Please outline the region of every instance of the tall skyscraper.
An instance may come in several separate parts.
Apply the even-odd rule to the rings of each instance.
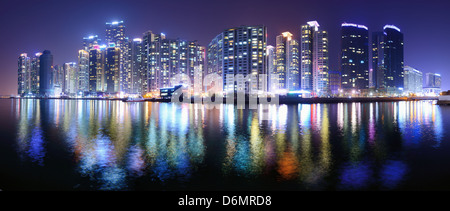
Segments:
[[[64,94],[66,85],[66,77],[65,73],[64,66],[54,65],[53,72],[53,82],[54,92],[55,96],[60,96]]]
[[[368,49],[368,28],[363,25],[354,24],[350,23],[343,23],[341,26],[341,63],[342,85],[342,89],[346,92],[350,91],[355,92],[363,91],[369,88],[369,80]]]
[[[298,40],[293,39],[293,35],[289,32],[285,32],[280,35],[276,37],[276,70],[278,75],[279,85],[279,90],[284,90],[291,91],[300,89],[299,68],[299,63]]]
[[[417,94],[422,93],[423,89],[423,73],[420,71],[414,68],[407,66],[405,66],[404,73],[404,92],[406,93],[410,93]]]
[[[319,29],[321,28],[317,21],[311,21],[301,27],[301,42],[300,46],[301,56],[301,73],[300,77],[301,81],[301,89],[313,92],[317,95],[323,95],[329,93],[329,78],[328,74],[329,68],[328,43],[328,35],[327,31]]]
[[[40,60],[39,81],[39,95],[42,96],[51,96],[54,94],[53,91],[53,83],[52,79],[53,65],[53,56],[49,50],[45,50],[41,56],[40,55]]]
[[[154,81],[154,80],[151,76],[155,76],[155,73],[150,72],[151,68],[150,57],[151,59],[151,49],[155,39],[155,35],[150,31],[148,31],[143,34],[142,44],[143,46],[143,50],[142,61],[144,70],[143,75],[142,88],[144,93],[147,93],[152,91],[156,92],[156,86],[154,91],[151,89],[154,87],[149,84],[150,80]]]
[[[403,73],[404,67],[404,52],[403,45],[404,47],[403,39],[403,35],[398,27],[391,25],[385,25],[384,28],[385,41],[384,44],[384,61],[385,65],[384,78],[384,82],[386,89],[389,93],[401,91],[404,87],[404,77]]]
[[[266,71],[268,75],[268,91],[273,92],[275,92],[279,87],[277,86],[278,82],[278,76],[276,70],[276,52],[275,47],[271,45],[267,45],[266,52],[266,64],[267,66]]]
[[[69,96],[74,96],[77,94],[78,88],[78,70],[77,63],[73,62],[69,62],[71,63],[64,63],[63,67],[64,69],[65,82],[64,85],[64,93]]]
[[[31,82],[31,93],[37,95],[39,92],[39,83],[40,61],[40,57],[42,54],[43,53],[39,52],[35,54],[35,55],[31,60]]]
[[[128,49],[128,39],[125,35],[125,26],[123,21],[113,21],[115,22],[106,23],[106,44],[114,43],[116,48],[120,49],[119,73],[119,80],[118,78],[119,86],[120,91],[127,91],[129,78],[128,78],[130,70],[128,68],[129,66],[125,63],[129,62],[125,59],[129,57],[126,55],[128,52],[127,47]]]
[[[97,46],[93,49],[89,51],[89,91],[92,92],[104,92],[104,61],[105,59],[104,54],[101,49]]]
[[[163,39],[160,40],[160,47],[159,51],[161,62],[160,60],[159,77],[158,84],[158,88],[167,88],[172,86],[172,85],[170,80],[173,72],[178,70],[177,69],[177,58],[178,46],[176,40],[168,39],[165,38],[165,36],[161,36]]]
[[[203,75],[203,71],[205,67],[205,47],[201,46],[197,41],[187,41],[187,45],[188,45],[186,49],[182,48],[182,50],[180,53],[180,67],[185,67],[185,71],[182,69],[183,72],[190,77],[191,81],[191,84],[194,84],[194,77],[200,77],[200,79]],[[196,70],[198,71],[196,74]]]
[[[216,73],[220,75],[224,74],[223,73],[223,59],[224,61],[223,54],[224,49],[223,42],[223,33],[222,33],[218,35],[209,43],[207,50],[207,74]]]
[[[129,93],[138,94],[144,94],[147,92],[143,93],[143,76],[145,72],[144,63],[143,64],[144,49],[142,39],[138,38],[136,38],[131,41],[130,41],[128,50],[129,50],[128,54],[129,58],[128,58],[130,65],[129,70],[130,68],[130,73],[129,79],[130,77],[129,86]]]
[[[105,91],[110,94],[119,92],[120,90],[120,60],[121,52],[119,48],[114,47],[114,45],[111,45],[110,47],[106,49],[105,58],[105,69],[104,73],[105,83],[106,88]]]
[[[18,95],[23,96],[27,94],[31,91],[31,68],[30,59],[26,53],[24,53],[19,56],[18,61]]]
[[[152,92],[156,93],[160,87],[160,79],[162,65],[161,64],[161,40],[166,38],[164,34],[157,35],[149,31],[144,33],[143,41],[145,57],[144,55],[144,64],[146,69],[146,73],[144,76],[144,89],[146,89],[146,92]]]
[[[78,86],[78,92],[88,92],[89,90],[89,52],[85,50],[79,50],[78,53]]]
[[[223,77],[223,89],[225,92],[236,91],[243,91],[248,92],[250,87],[254,90],[262,90],[266,82],[261,76],[261,74],[266,74],[266,61],[265,57],[266,49],[267,30],[265,26],[240,26],[242,27],[231,28],[226,30],[217,36],[210,42],[208,52],[208,59],[213,62],[208,61],[208,73],[217,73]],[[246,77],[250,74],[259,77],[256,82],[241,84],[235,81],[233,84],[228,84],[225,77],[229,74],[235,75],[240,74]]]

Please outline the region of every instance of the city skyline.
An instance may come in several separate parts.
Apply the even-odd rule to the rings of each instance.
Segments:
[[[34,58],[27,57],[27,53],[20,54],[18,61],[18,95],[23,96],[96,96],[103,93],[123,96],[129,94],[153,96],[162,88],[170,88],[179,84],[176,80],[177,74],[186,74],[191,85],[195,76],[204,77],[203,70],[206,65],[206,74],[217,74],[224,79],[222,91],[226,93],[232,90],[250,93],[251,89],[281,94],[289,92],[306,92],[319,97],[336,96],[330,88],[330,83],[329,66],[328,33],[324,30],[319,30],[320,24],[316,21],[310,21],[301,26],[300,45],[291,32],[284,32],[276,37],[276,48],[267,45],[267,28],[263,26],[242,26],[228,29],[218,35],[211,41],[206,49],[195,41],[167,38],[164,33],[155,34],[151,31],[145,32],[143,38],[132,38],[126,37],[124,21],[106,22],[105,44],[96,34],[83,38],[83,49],[79,50],[78,63],[72,62],[64,63],[62,72],[53,62],[53,55],[50,63],[42,63],[42,58],[34,57],[41,60],[40,67],[31,65]],[[393,95],[414,94],[421,94],[420,89],[413,92],[404,86],[405,77],[407,70],[404,65],[404,43],[402,30],[394,25],[385,25],[382,32],[372,32],[372,46],[370,50],[368,26],[345,22],[341,24],[341,64],[339,76],[343,82],[336,87],[339,92],[368,96],[383,94]],[[237,73],[246,77],[250,74],[258,78],[257,83],[245,88],[240,82],[227,85],[230,73],[234,79]],[[48,88],[34,91],[32,84],[40,85],[40,77],[33,77],[36,71]],[[439,94],[441,90],[441,83],[437,86],[432,86],[424,93]],[[199,90],[194,91],[190,85],[184,84],[194,93],[201,94]],[[416,86],[417,80],[411,80],[409,86]],[[372,62],[369,62],[369,53],[372,49]],[[270,74],[270,78],[264,78],[266,74]],[[271,84],[271,88],[267,87],[267,83]],[[432,73],[441,78],[440,74]],[[271,66],[272,62],[277,68]],[[271,49],[276,50],[276,55]],[[89,83],[89,88],[85,85]]]
[[[436,50],[436,54],[432,53],[420,53],[428,48],[433,48],[437,47],[429,44],[419,51],[407,50],[414,49],[429,42],[413,42],[412,39],[419,34],[412,32],[411,23],[404,20],[381,13],[375,15],[365,15],[359,14],[360,20],[356,17],[358,10],[356,9],[352,17],[345,18],[343,17],[339,18],[339,23],[335,24],[336,20],[331,20],[330,16],[338,16],[339,14],[324,15],[317,12],[313,9],[308,17],[294,20],[289,19],[288,24],[283,28],[284,22],[267,21],[267,17],[260,17],[260,20],[253,20],[256,18],[246,18],[241,15],[237,15],[240,20],[226,21],[219,21],[211,27],[205,27],[201,30],[195,30],[196,26],[192,25],[191,30],[183,30],[177,33],[180,28],[184,28],[183,24],[177,25],[166,24],[163,28],[160,22],[165,22],[165,20],[157,21],[132,21],[135,17],[132,15],[122,15],[126,12],[115,9],[107,12],[98,12],[103,14],[101,19],[92,18],[87,24],[82,24],[73,27],[81,30],[76,32],[78,39],[72,40],[75,34],[71,34],[66,37],[62,35],[55,35],[54,42],[49,42],[41,36],[41,32],[37,33],[41,38],[28,39],[15,41],[16,47],[18,53],[11,54],[11,51],[2,52],[2,60],[3,66],[0,70],[4,74],[1,94],[13,94],[17,92],[17,82],[11,79],[17,79],[17,56],[23,53],[33,54],[47,49],[51,51],[54,56],[54,65],[61,65],[68,62],[77,62],[77,51],[83,48],[82,38],[92,35],[98,35],[100,39],[105,40],[105,35],[104,26],[105,22],[124,20],[127,27],[127,34],[125,35],[131,39],[136,38],[142,38],[142,34],[146,31],[151,30],[156,33],[164,32],[171,38],[180,38],[186,40],[198,40],[199,44],[205,46],[219,33],[228,27],[236,27],[242,25],[257,24],[261,24],[266,26],[268,30],[267,44],[275,46],[275,37],[285,31],[290,31],[293,35],[295,39],[299,39],[301,25],[308,21],[316,20],[321,24],[321,28],[329,32],[330,47],[330,70],[334,70],[339,69],[338,62],[339,58],[338,53],[340,49],[339,40],[340,23],[345,22],[352,22],[366,25],[369,29],[369,33],[380,31],[384,25],[389,24],[395,25],[399,27],[405,35],[405,66],[411,66],[425,73],[430,72],[444,74],[448,72],[445,57],[447,55]],[[397,8],[401,13],[400,4],[394,2],[391,9]],[[368,16],[372,16],[377,17],[377,22],[367,21]],[[444,78],[442,90],[449,89]],[[30,23],[24,23],[24,28],[33,28]],[[254,8],[261,8],[266,2],[261,2]],[[50,24],[42,23],[40,26],[44,28],[48,28]],[[316,3],[303,3],[314,8]],[[421,54],[430,57],[416,58]],[[208,3],[203,2],[204,9],[208,7]],[[66,41],[61,44],[61,40],[68,40],[69,36],[71,41]],[[201,3],[201,1],[194,1],[193,5]],[[54,47],[56,42],[62,46]],[[416,1],[407,7],[413,7]],[[431,10],[435,5],[428,5]],[[99,24],[103,25],[99,27],[92,27],[92,25],[98,26]],[[356,8],[358,8],[358,3],[354,2]],[[374,5],[363,4],[365,7]],[[138,9],[135,4],[132,8]],[[276,17],[276,15],[268,15],[271,17]],[[51,30],[58,27],[54,25]],[[29,40],[34,40],[31,45]],[[115,18],[110,16],[122,16]],[[47,36],[53,36],[50,32]],[[24,43],[30,44],[24,47]],[[388,21],[384,19],[390,19],[393,21]],[[431,22],[427,24],[437,24]],[[137,27],[138,23],[142,26]],[[7,59],[13,57],[13,60]],[[436,60],[440,62],[431,62]],[[171,18],[166,21],[170,22]]]

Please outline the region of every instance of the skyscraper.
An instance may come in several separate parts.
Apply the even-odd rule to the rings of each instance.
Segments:
[[[208,62],[208,73],[217,73],[223,77],[223,88],[224,92],[235,91],[241,92],[242,91],[248,92],[252,87],[252,90],[262,90],[266,82],[261,76],[261,74],[266,74],[266,61],[265,57],[266,49],[267,30],[265,26],[240,26],[242,27],[231,28],[226,30],[217,36],[210,42],[208,52],[208,59],[212,60],[212,62]],[[245,77],[251,74],[259,79],[256,81],[252,81],[251,84],[236,81],[232,84],[228,84],[226,78],[227,75],[234,75],[239,74]]]
[[[60,96],[64,94],[66,83],[66,78],[64,68],[64,66],[54,65],[53,72],[53,82],[54,92],[55,96]]]
[[[85,92],[89,91],[89,52],[85,50],[79,50],[78,53],[78,86],[78,91],[81,92]]]
[[[39,81],[39,95],[42,96],[51,96],[54,94],[53,91],[52,70],[53,72],[53,56],[49,50],[45,50],[41,56],[40,55],[40,60]]]
[[[322,95],[328,93],[329,89],[329,78],[328,73],[329,67],[328,44],[328,35],[327,31],[319,29],[320,26],[317,21],[311,21],[301,27],[301,42],[300,46],[301,54],[301,89],[311,91],[317,95]]]
[[[289,32],[285,32],[276,37],[276,71],[278,75],[279,85],[279,90],[284,90],[291,91],[300,89],[299,68],[299,63],[298,40],[293,39],[293,35]]]
[[[224,74],[223,73],[223,59],[224,61],[223,54],[224,49],[223,42],[223,33],[222,33],[218,35],[209,43],[207,50],[207,74],[216,73],[220,75]]]
[[[368,53],[368,28],[363,25],[354,24],[350,23],[343,23],[341,26],[341,63],[342,85],[342,89],[348,93],[348,91],[356,92],[363,91],[369,88],[369,76]]]
[[[153,83],[154,79],[153,77],[157,74],[149,71],[151,71],[151,65],[150,60],[152,55],[151,54],[152,45],[154,44],[155,36],[156,36],[152,31],[148,31],[143,34],[142,44],[143,46],[143,50],[142,61],[144,70],[143,75],[142,88],[144,93],[152,92],[156,92],[157,87],[150,84],[150,79]]]
[[[34,57],[31,60],[31,71],[30,75],[31,79],[31,93],[37,95],[39,92],[39,81],[40,63],[40,56],[43,54],[40,52],[38,53],[36,53]]]
[[[164,34],[157,35],[151,32],[152,31],[148,31],[144,33],[143,41],[144,49],[145,56],[144,54],[144,64],[146,69],[146,73],[144,76],[144,89],[146,89],[146,92],[157,92],[160,87],[160,79],[162,65],[161,64],[161,40],[166,38]]]
[[[384,44],[384,61],[385,65],[384,78],[384,82],[386,89],[389,93],[393,93],[398,92],[404,88],[404,77],[403,73],[404,67],[404,62],[403,35],[398,27],[391,25],[385,25],[384,28],[385,41]]]
[[[129,50],[128,54],[129,58],[128,59],[130,62],[130,68],[129,66],[130,71],[129,92],[129,93],[138,94],[143,94],[142,89],[143,91],[143,76],[144,74],[146,69],[144,67],[143,61],[144,51],[142,39],[138,38],[136,38],[131,41],[129,41]]]
[[[119,91],[127,91],[129,78],[128,79],[129,73],[129,66],[125,63],[129,62],[125,59],[129,57],[126,55],[128,52],[127,48],[128,43],[128,39],[125,35],[125,26],[123,21],[114,21],[106,24],[106,44],[114,43],[116,48],[120,49],[119,73],[119,77],[118,81],[119,85]]]
[[[114,47],[114,45],[112,45],[106,49],[105,58],[105,66],[104,77],[106,89],[104,90],[108,93],[113,94],[111,93],[116,93],[120,91],[120,60],[121,52],[119,48]]]
[[[97,46],[95,47],[89,51],[89,90],[91,93],[94,92],[103,92],[104,90],[104,54],[101,49]]]
[[[277,86],[278,82],[278,76],[276,73],[276,52],[275,47],[271,45],[267,45],[266,52],[266,64],[267,66],[266,71],[268,75],[268,91],[273,92],[275,92],[279,87]]]
[[[64,89],[64,93],[69,96],[74,96],[77,94],[78,88],[78,70],[77,63],[73,62],[69,62],[71,63],[64,63],[63,67],[64,69],[65,82]]]
[[[18,95],[23,96],[27,94],[31,91],[31,68],[30,59],[26,53],[24,53],[19,56],[18,61]]]

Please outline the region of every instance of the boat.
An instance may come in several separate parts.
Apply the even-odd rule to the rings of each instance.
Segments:
[[[128,97],[125,99],[121,101],[125,102],[143,102],[146,100],[141,96],[137,96],[139,97]]]
[[[440,95],[438,100],[437,105],[450,105],[450,90],[448,91],[444,92],[443,91]]]

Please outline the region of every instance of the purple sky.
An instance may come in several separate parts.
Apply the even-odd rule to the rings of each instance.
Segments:
[[[450,89],[447,77],[450,77],[450,9],[450,2],[442,0],[377,0],[308,0],[278,0],[230,0],[226,1],[210,0],[166,0],[162,1],[142,0],[119,1],[115,0],[79,0],[75,1],[63,0],[1,0],[0,5],[0,50],[0,95],[17,94],[17,59],[20,53],[32,54],[47,49],[54,55],[54,64],[76,61],[77,50],[82,47],[82,37],[97,33],[103,40],[105,33],[105,23],[116,20],[124,20],[127,28],[126,35],[131,38],[141,37],[143,32],[150,30],[156,33],[164,33],[170,38],[180,38],[190,40],[198,40],[201,44],[206,46],[212,38],[226,28],[244,25],[256,25],[263,24],[268,27],[268,43],[274,44],[275,36],[285,31],[289,31],[298,37],[301,25],[311,20],[317,20],[322,28],[329,31],[330,47],[330,69],[338,69],[338,62],[340,23],[345,22],[352,22],[368,26],[370,31],[380,31],[385,24],[393,24],[399,27],[405,35],[405,64],[416,68],[424,72],[436,72],[442,74],[443,91]]]

